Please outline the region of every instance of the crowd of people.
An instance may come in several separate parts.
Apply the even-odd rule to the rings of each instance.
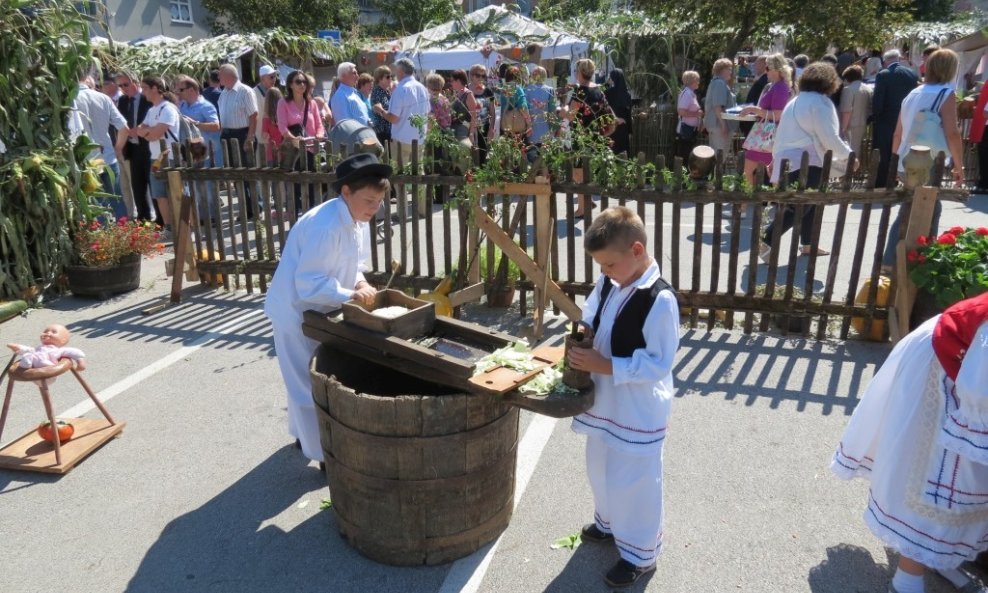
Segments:
[[[705,127],[709,146],[731,157],[739,128],[744,139],[744,177],[749,187],[757,186],[756,172],[764,166],[771,184],[779,183],[784,160],[791,164],[786,183],[797,184],[804,152],[808,157],[808,187],[821,186],[825,153],[832,152],[831,176],[842,175],[848,166],[857,167],[858,161],[849,162],[851,153],[860,154],[869,122],[871,126],[871,147],[879,152],[876,186],[892,186],[903,172],[903,159],[913,145],[929,145],[934,155],[944,151],[952,179],[959,184],[965,181],[963,149],[953,85],[960,63],[955,52],[933,46],[923,51],[923,63],[915,70],[905,63],[899,50],[860,57],[849,51],[825,56],[813,63],[803,54],[790,59],[779,53],[739,61],[737,76],[754,79],[741,108],[730,84],[735,78],[735,63],[726,58],[715,61],[702,105],[697,95],[701,77],[696,71],[684,71],[678,100],[677,153],[685,159],[700,141]],[[795,225],[793,210],[782,208],[763,236],[759,255],[768,262],[777,224],[783,233]],[[814,207],[805,208],[799,227],[803,254],[829,255],[826,251],[810,247]],[[896,255],[891,241],[882,264],[891,272]],[[940,207],[938,202],[931,232],[936,233]],[[889,172],[893,154],[898,158],[897,170]],[[984,115],[980,121],[971,128],[983,133]],[[895,234],[902,221],[896,219],[889,233]],[[982,142],[982,135],[972,133],[972,142]],[[983,111],[985,92],[978,110]]]
[[[482,165],[497,135],[512,135],[534,159],[545,140],[566,133],[574,120],[587,127],[610,115],[606,131],[603,124],[594,127],[609,135],[616,154],[630,150],[632,98],[622,70],[612,70],[603,85],[595,64],[588,58],[575,63],[576,86],[551,87],[544,67],[504,64],[493,70],[479,63],[468,69],[422,75],[411,60],[402,59],[390,66],[380,66],[362,74],[351,61],[339,64],[329,92],[322,96],[311,73],[293,70],[282,83],[278,70],[268,64],[258,68],[255,87],[243,83],[237,66],[227,63],[212,71],[205,82],[184,75],[168,78],[121,73],[105,76],[99,89],[89,72],[80,74],[80,97],[76,103],[81,129],[102,146],[98,152],[113,173],[104,176],[105,192],[125,198],[106,202],[117,217],[136,217],[166,226],[167,194],[164,182],[151,173],[168,157],[167,145],[189,141],[202,147],[193,159],[204,166],[223,166],[226,156],[248,166],[280,167],[298,170],[311,167],[320,140],[333,140],[333,128],[347,121],[346,129],[363,128],[376,139],[380,152],[407,166],[414,160],[422,164],[428,126],[435,126],[466,150],[446,165],[448,171],[463,173],[470,167],[469,156],[475,147]],[[211,186],[199,213],[201,218],[214,218],[216,196]],[[255,207],[249,185],[245,189],[247,219],[253,219]],[[238,155],[224,155],[221,141],[237,140]],[[582,218],[588,207],[583,195],[575,215]],[[578,167],[575,178],[583,178]]]

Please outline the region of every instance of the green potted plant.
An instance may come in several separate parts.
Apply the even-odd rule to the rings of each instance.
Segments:
[[[508,307],[513,301],[517,284],[521,275],[521,271],[515,262],[506,256],[496,246],[488,253],[486,246],[480,248],[478,257],[481,278],[486,282],[486,292],[488,307]]]
[[[142,256],[153,256],[163,252],[163,245],[159,242],[160,228],[150,221],[129,220],[125,217],[115,221],[102,218],[95,218],[79,222],[73,233],[73,242],[77,264],[65,267],[68,288],[76,295],[91,296],[104,299],[111,295],[136,289],[139,285]]]
[[[919,236],[918,248],[907,253],[907,263],[910,279],[919,289],[911,318],[911,325],[915,326],[957,302],[977,295],[988,290],[988,227],[968,228],[955,226],[938,236]]]

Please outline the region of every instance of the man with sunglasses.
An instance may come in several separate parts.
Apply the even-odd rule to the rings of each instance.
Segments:
[[[208,158],[203,162],[203,166],[211,166],[222,167],[224,162],[221,140],[221,130],[217,110],[201,93],[201,88],[198,82],[190,77],[181,74],[175,80],[175,87],[180,100],[179,109],[181,116],[186,119],[189,123],[199,129],[207,149],[207,156],[211,148],[214,162],[210,162]],[[214,184],[205,184],[207,193],[205,202],[200,202],[199,215],[201,220],[208,220],[217,216],[218,210],[216,206]]]

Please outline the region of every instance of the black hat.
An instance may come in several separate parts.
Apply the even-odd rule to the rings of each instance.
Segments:
[[[382,164],[374,154],[368,153],[361,153],[352,156],[340,162],[335,169],[337,179],[333,184],[334,191],[340,192],[343,185],[347,184],[362,178],[373,176],[387,178],[394,174],[391,165]]]

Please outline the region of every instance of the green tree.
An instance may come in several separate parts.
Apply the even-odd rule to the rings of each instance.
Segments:
[[[894,29],[909,20],[910,0],[839,0],[827,2],[809,2],[798,0],[639,0],[640,6],[663,18],[683,25],[675,30],[703,32],[716,31],[726,33],[728,38],[722,50],[724,55],[731,57],[746,47],[771,40],[775,27],[782,27],[789,31],[790,47],[819,57],[830,43],[840,47],[856,46],[877,47],[889,38]]]
[[[373,7],[381,11],[385,20],[385,26],[380,29],[387,29],[401,35],[416,33],[430,26],[437,25],[452,19],[458,15],[462,14],[461,5],[453,0],[371,0]]]
[[[357,17],[357,6],[355,0],[203,0],[202,5],[213,14],[211,26],[215,33],[255,32],[278,27],[291,31],[310,33],[319,29],[333,28],[344,29],[354,25]]]

